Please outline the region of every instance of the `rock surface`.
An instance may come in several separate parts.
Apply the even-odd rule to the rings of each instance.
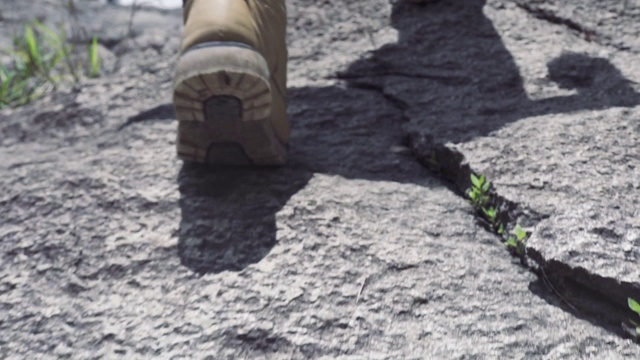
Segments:
[[[457,150],[466,155],[471,167],[491,178],[499,194],[537,213],[541,222],[530,228],[533,234],[528,243],[531,257],[554,273],[569,278],[607,297],[624,308],[628,297],[640,298],[640,209],[637,204],[640,200],[640,91],[640,67],[632,51],[621,51],[618,46],[591,41],[564,24],[546,24],[546,28],[527,25],[527,21],[537,23],[530,15],[515,8],[509,21],[538,30],[517,41],[504,40],[519,65],[523,83],[528,97],[536,99],[530,113],[522,113],[520,108],[513,112],[523,118],[486,136],[456,145]],[[550,97],[552,81],[562,89],[571,90],[571,94]],[[626,15],[634,27],[640,14],[630,6]],[[602,14],[598,6],[585,6],[578,13],[593,12],[593,18]],[[499,13],[486,7],[487,14],[501,24]],[[620,26],[607,25],[601,30],[612,35]],[[547,63],[547,74],[535,69]],[[555,49],[548,44],[563,44]],[[574,21],[581,21],[582,16],[576,16]],[[593,35],[598,36],[599,27]]]
[[[0,209],[0,358],[38,358],[361,359],[476,358],[619,359],[640,357],[640,350],[602,310],[638,289],[638,165],[638,65],[636,52],[610,44],[591,42],[566,25],[551,24],[512,2],[455,0],[419,5],[381,1],[329,3],[310,0],[290,0],[289,5],[290,79],[290,115],[294,124],[290,165],[277,169],[215,169],[181,164],[174,156],[175,120],[169,102],[172,68],[179,44],[180,12],[143,9],[134,14],[133,32],[127,31],[129,10],[85,1],[79,9],[90,33],[99,33],[113,66],[100,78],[63,89],[23,108],[0,111]],[[464,155],[473,169],[488,174],[499,194],[531,211],[528,254],[547,272],[595,292],[612,291],[588,313],[576,307],[539,276],[509,256],[499,238],[482,226],[456,186],[423,168],[407,149],[407,133],[422,131]],[[23,5],[0,0],[3,11],[10,3],[12,24],[30,19]],[[63,9],[44,1],[39,9],[52,22],[67,16]]]

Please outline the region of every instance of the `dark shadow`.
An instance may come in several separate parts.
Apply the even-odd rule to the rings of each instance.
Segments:
[[[224,271],[238,271],[250,264],[257,262],[267,255],[276,242],[276,227],[275,214],[294,193],[305,185],[311,174],[304,172],[297,172],[284,168],[275,170],[217,169],[199,165],[184,164],[178,178],[181,195],[180,204],[182,216],[179,232],[178,253],[183,264],[198,273],[218,273]]]
[[[403,144],[404,136],[401,128],[402,114],[379,93],[357,89],[328,87],[294,89],[290,91],[291,101],[289,113],[295,125],[294,135],[291,140],[291,152],[288,166],[282,168],[250,169],[215,168],[184,164],[178,179],[181,195],[180,204],[182,215],[179,233],[179,254],[183,264],[198,273],[216,273],[224,271],[237,271],[264,258],[276,242],[276,214],[294,194],[305,186],[314,173],[333,174],[344,177],[443,186],[438,180],[432,177],[407,153],[397,153],[390,151],[391,146]]]
[[[439,142],[463,142],[499,129],[509,123],[535,115],[636,105],[640,99],[617,69],[605,60],[577,54],[565,54],[549,64],[550,76],[548,82],[557,81],[561,86],[574,88],[578,91],[573,95],[534,101],[527,96],[518,68],[492,24],[481,11],[486,1],[450,0],[416,6],[400,2],[393,9],[392,24],[399,32],[399,43],[384,46],[337,76],[346,80],[347,87],[303,88],[289,90],[289,115],[294,125],[290,164],[280,169],[216,169],[184,165],[179,177],[182,216],[179,238],[179,250],[182,263],[196,272],[207,273],[239,270],[264,258],[276,242],[276,214],[294,194],[304,187],[314,173],[332,174],[352,178],[420,184],[424,186],[444,186],[433,175],[421,167],[409,154],[389,150],[405,143],[407,119],[411,119],[409,129],[427,132]]]
[[[399,42],[383,46],[364,61],[358,61],[338,77],[348,79],[352,86],[384,89],[389,94],[406,102],[407,113],[411,119],[411,130],[428,132],[441,143],[451,142],[456,143],[468,141],[478,136],[485,136],[509,123],[528,117],[553,113],[606,109],[613,106],[633,106],[640,103],[640,98],[620,72],[607,60],[574,53],[566,53],[548,64],[549,75],[539,86],[551,85],[556,81],[561,87],[578,90],[575,95],[553,97],[541,100],[531,100],[525,92],[519,70],[512,56],[502,42],[491,21],[485,17],[482,10],[486,0],[449,0],[418,6],[399,1],[393,11],[392,24],[399,32]]]
[[[601,327],[607,331],[621,337],[629,338],[630,336],[625,331],[621,324],[634,316],[633,312],[612,302],[602,294],[586,288],[566,278],[560,278],[556,276],[548,278],[541,274],[539,276],[537,280],[530,283],[528,287],[531,293],[542,299],[548,304],[559,308],[577,318],[587,321],[593,325]]]

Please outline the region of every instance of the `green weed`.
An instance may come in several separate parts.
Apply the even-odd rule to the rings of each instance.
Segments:
[[[512,249],[514,249],[517,254],[521,256],[524,254],[526,246],[526,240],[527,234],[525,230],[520,227],[517,223],[510,236],[507,238],[506,245]]]
[[[100,63],[97,38],[93,38],[88,50],[88,64],[83,64],[82,57],[75,52],[73,46],[68,43],[66,33],[63,26],[57,32],[37,21],[31,24],[26,25],[22,36],[13,38],[13,48],[4,52],[9,55],[10,64],[0,64],[0,108],[20,106],[29,103],[48,91],[55,89],[60,83],[71,83],[80,81],[83,67],[87,69],[85,76],[94,77],[100,76]]]
[[[471,184],[471,188],[467,190],[468,201],[474,208],[490,225],[493,231],[502,237],[509,248],[514,250],[518,256],[523,256],[525,251],[527,234],[525,230],[517,224],[513,230],[508,236],[506,233],[506,225],[500,219],[500,214],[498,208],[490,205],[492,201],[490,192],[491,184],[483,174],[479,176],[472,173],[470,176]]]
[[[469,176],[471,176],[471,181],[472,187],[467,191],[467,195],[472,206],[477,210],[484,208],[489,202],[489,191],[491,184],[489,181],[487,181],[484,175],[477,176],[473,173]]]
[[[628,305],[630,309],[640,316],[640,303],[639,303],[635,300],[631,298],[628,298]],[[640,337],[640,323],[630,320],[630,322],[636,327],[635,329],[637,338],[638,337]]]
[[[472,187],[467,192],[468,200],[473,207],[487,220],[495,232],[501,235],[505,233],[505,226],[499,220],[499,214],[498,209],[492,206],[489,206],[490,198],[489,190],[492,183],[486,179],[484,175],[478,176],[474,174],[470,174]]]
[[[490,224],[493,230],[500,235],[504,235],[505,229],[504,224],[501,223],[498,217],[499,214],[497,209],[494,207],[485,208],[487,207],[482,207],[481,210],[484,215],[486,219]]]
[[[98,53],[98,42],[97,37],[93,37],[91,44],[89,46],[89,66],[90,64],[89,76],[93,78],[98,77],[100,73],[100,59]]]

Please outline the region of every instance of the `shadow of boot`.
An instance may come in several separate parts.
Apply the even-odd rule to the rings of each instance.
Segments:
[[[214,168],[192,164],[185,164],[181,170],[178,181],[181,194],[180,204],[182,215],[179,233],[179,254],[182,264],[198,273],[217,273],[225,271],[238,271],[264,258],[276,243],[276,226],[275,215],[292,195],[308,182],[307,174],[286,169],[252,169]]]

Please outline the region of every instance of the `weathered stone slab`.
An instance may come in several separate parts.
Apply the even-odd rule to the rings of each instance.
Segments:
[[[541,265],[562,264],[556,275],[569,278],[608,297],[621,310],[626,309],[627,297],[639,297],[638,245],[635,238],[639,188],[639,147],[640,62],[633,53],[607,43],[599,43],[563,23],[549,22],[509,2],[495,1],[473,3],[449,1],[418,8],[397,6],[394,26],[399,32],[399,43],[382,47],[368,59],[357,62],[343,75],[357,86],[378,89],[404,109],[411,131],[430,135],[433,144],[444,143],[452,151],[452,164],[439,166],[450,170],[446,175],[463,192],[468,184],[468,170],[453,163],[462,161],[454,152],[464,155],[472,169],[486,175],[493,181],[498,194],[526,209],[533,217],[521,220],[534,231],[528,248]],[[596,206],[617,221],[593,226],[614,235],[615,241],[601,235],[598,247],[583,248],[578,235],[586,229],[573,213],[584,206]],[[533,225],[546,218],[540,225],[547,235],[544,239]],[[569,217],[577,220],[571,227],[567,221]]]
[[[273,359],[566,358],[620,359],[640,357],[640,348],[595,320],[570,311],[535,275],[508,256],[499,240],[478,224],[468,204],[442,181],[421,167],[403,148],[407,122],[420,126],[414,115],[440,104],[441,123],[433,127],[441,134],[456,134],[448,126],[470,110],[457,101],[478,91],[474,73],[459,75],[458,58],[477,69],[493,64],[482,78],[488,91],[495,89],[493,106],[512,93],[516,66],[478,5],[465,9],[463,0],[407,9],[382,2],[321,2],[291,1],[292,81],[290,115],[295,125],[290,166],[278,169],[248,170],[183,166],[174,156],[175,120],[166,105],[176,42],[156,51],[143,31],[139,36],[139,48],[126,48],[127,66],[117,67],[114,74],[57,94],[22,109],[0,112],[0,173],[0,357],[8,359],[39,358],[140,358]],[[493,131],[499,128],[500,106],[497,114],[485,113]],[[507,60],[503,77],[490,58]],[[444,37],[435,42],[421,41],[426,33]],[[448,39],[461,46],[437,51]],[[349,19],[372,19],[372,24],[344,23]],[[469,98],[470,109],[479,109],[480,98]],[[525,90],[519,89],[516,99],[525,105]],[[399,35],[400,45],[381,45]],[[462,37],[454,30],[467,21]],[[373,29],[374,41],[362,40]],[[469,130],[485,132],[480,123]],[[482,30],[468,42],[474,28]],[[350,76],[350,84],[335,79]],[[162,39],[176,36],[163,32]]]
[[[346,75],[361,86],[375,87],[404,104],[413,129],[430,134],[438,142],[451,143],[453,148],[465,155],[472,168],[488,175],[497,186],[498,193],[544,217],[563,214],[566,208],[589,201],[610,201],[606,208],[622,207],[621,213],[633,222],[637,201],[637,178],[638,118],[635,110],[640,102],[637,83],[639,69],[628,53],[593,42],[563,24],[549,23],[509,3],[491,2],[484,7],[452,2],[430,5],[421,12],[406,10],[406,16],[398,18],[399,44],[382,47],[370,61],[356,63]],[[621,263],[607,265],[617,270],[610,270],[573,262],[572,267],[587,267],[595,278],[617,274],[614,283],[633,284],[616,290],[595,286],[623,307],[627,296],[637,296],[638,275],[635,256],[610,255],[620,259]],[[620,244],[603,243],[602,254],[620,254],[620,248],[637,247],[622,235]],[[423,19],[420,33],[409,30],[418,18]],[[533,241],[538,250],[557,246]],[[437,34],[420,38],[421,33]],[[416,64],[407,69],[406,62]],[[630,266],[634,270],[623,274]]]
[[[477,225],[465,202],[419,170],[400,172],[394,180],[375,177],[363,170],[351,169],[356,178],[310,172],[300,165],[269,172],[241,171],[212,172],[201,168],[182,168],[170,156],[171,123],[135,124],[124,133],[117,147],[105,149],[85,145],[51,154],[61,159],[49,164],[25,165],[8,171],[2,186],[5,212],[2,269],[2,349],[4,358],[71,356],[78,359],[95,356],[253,358],[451,358],[509,356],[560,358],[570,356],[620,358],[638,356],[638,347],[563,311],[535,276],[512,261],[495,238]],[[313,160],[328,143],[301,145],[306,159]],[[393,155],[369,157],[364,163],[387,162]],[[62,160],[81,149],[85,152],[72,163]],[[314,117],[298,120],[306,126],[314,125]],[[350,151],[367,151],[363,147],[342,145]],[[142,156],[121,154],[129,143],[128,153]],[[325,164],[341,164],[337,158]],[[346,116],[339,119],[353,126]]]
[[[622,307],[626,307],[627,297],[640,297],[640,248],[637,237],[638,227],[638,202],[640,198],[640,160],[637,153],[640,146],[640,97],[637,84],[640,77],[638,62],[619,62],[622,72],[608,64],[606,59],[621,59],[616,49],[587,43],[576,39],[573,46],[564,46],[564,51],[572,51],[574,46],[594,55],[570,55],[572,62],[548,58],[548,79],[556,81],[562,87],[575,89],[576,95],[566,96],[562,101],[575,107],[574,111],[566,113],[561,106],[557,113],[528,117],[509,125],[485,138],[480,138],[456,147],[467,156],[473,168],[488,175],[501,195],[537,212],[544,220],[534,228],[529,244],[531,255],[541,263],[608,297]],[[540,98],[539,103],[561,101],[547,98],[542,87],[528,84],[540,84],[543,80],[528,61],[541,61],[533,57],[528,59],[527,54],[543,54],[544,44],[521,46],[512,41],[510,50],[522,65],[522,76],[530,96]],[[560,43],[565,35],[547,35],[547,43]],[[562,26],[550,24],[555,33],[563,34]],[[604,110],[591,110],[598,101]],[[530,18],[523,13],[521,25]]]

